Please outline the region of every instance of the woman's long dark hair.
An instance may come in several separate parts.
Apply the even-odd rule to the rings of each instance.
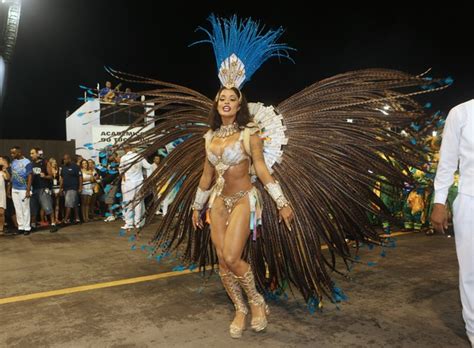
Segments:
[[[240,100],[240,108],[236,116],[236,121],[239,127],[243,128],[251,121],[252,117],[250,114],[247,101],[244,95],[240,91],[238,88],[233,87],[229,89],[234,91]],[[212,130],[218,129],[222,124],[222,120],[217,108],[218,103],[221,92],[225,89],[228,89],[225,87],[221,87],[218,92],[209,115],[209,124]]]

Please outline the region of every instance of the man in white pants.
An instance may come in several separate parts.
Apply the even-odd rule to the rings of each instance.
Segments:
[[[12,172],[12,199],[14,204],[18,226],[18,232],[26,235],[30,234],[31,229],[30,222],[31,217],[30,214],[30,201],[32,177],[32,163],[22,155],[20,147],[16,146],[10,149],[11,156],[13,159],[11,166]]]
[[[459,165],[459,179],[458,194],[453,205],[453,223],[455,235],[456,248],[459,266],[459,279],[463,318],[465,322],[467,334],[472,345],[474,346],[474,99],[454,107],[450,112],[444,128],[439,162],[434,184],[435,190],[434,206],[431,218],[434,229],[442,233],[448,226],[448,217],[445,203],[448,195],[448,191],[454,180],[454,174]]]
[[[127,144],[124,148],[125,153],[120,160],[119,171],[122,176],[122,194],[124,210],[125,224],[121,229],[132,229],[133,227],[138,228],[144,224],[142,220],[144,209],[144,204],[142,200],[140,203],[134,201],[135,196],[138,192],[143,182],[143,171],[149,169],[153,166],[144,159],[139,159],[138,154],[134,152],[132,147]]]

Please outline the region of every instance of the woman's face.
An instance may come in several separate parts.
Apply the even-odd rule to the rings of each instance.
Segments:
[[[218,112],[222,118],[231,118],[235,117],[237,113],[240,109],[240,105],[239,98],[235,91],[231,89],[223,89],[220,94],[218,99],[217,108]]]
[[[95,162],[92,160],[88,160],[89,169],[90,167],[91,169],[95,167]]]
[[[81,163],[81,169],[83,169],[87,170],[88,168],[88,162],[85,160],[84,159]]]

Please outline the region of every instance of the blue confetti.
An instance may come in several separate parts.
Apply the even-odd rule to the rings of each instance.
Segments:
[[[315,298],[316,297],[311,297],[308,301],[307,305],[308,311],[309,309],[310,314],[314,314],[317,308],[318,310],[319,306],[319,299]]]
[[[381,257],[385,257],[386,255],[386,251],[384,250],[383,249],[380,255]]]
[[[369,261],[368,263],[367,261],[367,265],[371,267],[375,266],[378,264],[375,262]]]
[[[336,302],[340,302],[349,300],[348,299],[348,298],[341,289],[337,287],[333,287],[332,293],[333,299]]]
[[[432,103],[431,102],[427,102],[424,106],[424,108],[426,108],[427,109],[432,107]]]
[[[108,183],[104,189],[104,192],[107,193],[111,190],[111,185],[109,184]]]
[[[111,175],[114,175],[118,173],[118,171],[114,170],[110,170],[107,172]]]
[[[132,242],[136,240],[136,237],[134,236],[130,236],[129,239],[130,242]]]
[[[449,85],[453,83],[454,81],[452,77],[447,77],[444,81],[445,83]]]
[[[126,231],[124,229],[120,229],[119,234],[119,236],[124,237],[126,235]]]
[[[173,271],[183,271],[187,268],[186,267],[182,265],[177,265],[179,266],[175,266],[172,270]]]
[[[120,204],[113,204],[111,207],[112,210],[114,210],[121,207]]]
[[[106,153],[104,152],[100,152],[99,155],[100,158],[102,158],[106,157]]]
[[[81,117],[85,115],[87,113],[83,112],[80,112],[76,115],[79,117]]]
[[[411,144],[416,145],[417,144],[417,140],[415,138],[411,138],[410,141]]]
[[[136,246],[134,243],[131,247],[132,252],[134,250],[136,250]]]
[[[105,213],[105,217],[108,217],[112,215],[111,213],[107,212]]]
[[[101,160],[101,164],[104,166],[108,165],[107,164],[107,159],[105,158]]]
[[[117,193],[116,192],[115,197],[119,198],[123,196],[122,195],[121,193]]]
[[[143,251],[145,251],[147,246],[145,245],[141,245],[140,249]]]
[[[197,267],[197,265],[196,264],[192,264],[189,266],[189,270],[192,271],[196,269]]]

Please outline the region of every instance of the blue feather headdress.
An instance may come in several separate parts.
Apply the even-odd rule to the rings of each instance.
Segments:
[[[235,15],[228,19],[219,18],[212,13],[208,19],[212,26],[212,32],[200,26],[197,30],[205,31],[209,39],[194,42],[192,45],[203,43],[211,43],[213,47],[216,59],[218,75],[220,81],[222,85],[228,88],[235,87],[240,89],[245,82],[249,81],[251,77],[260,66],[267,60],[272,57],[283,57],[293,61],[290,56],[288,51],[294,49],[285,44],[277,43],[284,31],[281,27],[275,30],[269,30],[264,34],[264,27],[250,18],[239,20]]]

